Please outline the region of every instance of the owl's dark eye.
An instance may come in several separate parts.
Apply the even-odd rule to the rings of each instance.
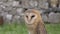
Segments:
[[[32,14],[31,19],[35,17],[35,15],[33,15]]]
[[[28,18],[28,16],[25,17]]]

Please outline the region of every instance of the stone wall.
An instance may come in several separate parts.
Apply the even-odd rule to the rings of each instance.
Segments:
[[[46,11],[40,8],[48,9],[48,3],[47,0],[0,0],[0,15],[3,16],[4,19],[4,22],[8,22],[11,23],[11,22],[15,22],[16,21],[20,23],[21,21],[23,21],[23,18],[22,16],[25,8],[30,9],[34,8],[40,10],[41,13],[43,13],[45,11]],[[44,21],[53,22],[55,23],[55,22],[59,22],[60,21],[60,13],[52,13],[53,12],[49,13],[49,15],[48,15],[49,17],[46,16],[46,14],[43,14],[42,17]],[[51,13],[52,13],[52,14]]]

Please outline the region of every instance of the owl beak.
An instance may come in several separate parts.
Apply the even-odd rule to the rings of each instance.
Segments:
[[[31,19],[27,20],[30,22],[31,22]]]

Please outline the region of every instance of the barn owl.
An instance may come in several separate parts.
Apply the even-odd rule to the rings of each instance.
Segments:
[[[25,23],[27,27],[28,31],[29,34],[47,34],[46,31],[44,24],[42,20],[42,18],[39,11],[35,9],[29,9],[25,11],[24,16]]]

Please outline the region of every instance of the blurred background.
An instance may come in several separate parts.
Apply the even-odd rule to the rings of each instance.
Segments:
[[[48,34],[60,34],[60,0],[0,0],[0,34],[28,34],[27,31],[27,29],[24,23],[25,23],[23,17],[24,11],[28,9],[36,9],[40,11],[41,15],[46,27]]]

